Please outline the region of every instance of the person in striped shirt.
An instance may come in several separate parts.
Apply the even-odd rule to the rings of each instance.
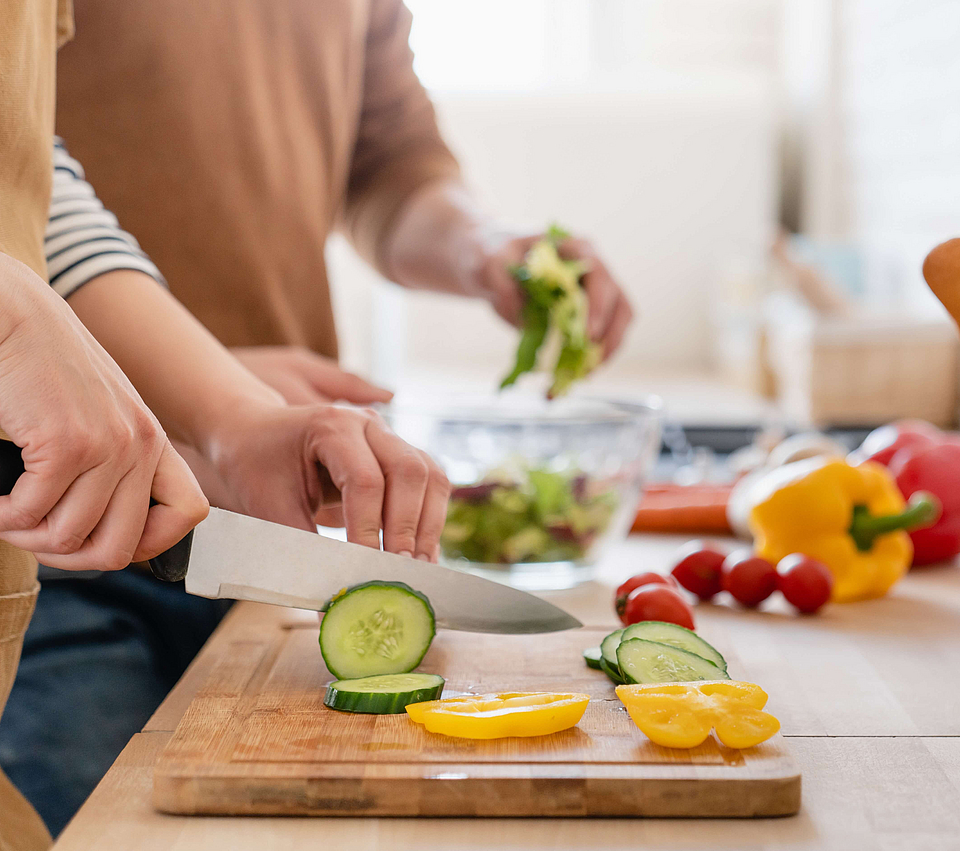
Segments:
[[[61,139],[57,137],[54,141],[51,203],[44,239],[48,281],[56,293],[66,299],[84,284],[101,274],[120,269],[136,270],[148,275],[165,287],[166,283],[157,267],[141,249],[135,237],[121,229],[115,215],[104,207],[87,181],[81,164],[70,155]]]
[[[435,561],[449,487],[436,462],[396,437],[375,413],[326,405],[288,406],[279,394],[251,374],[164,289],[160,272],[94,195],[80,168],[59,141],[55,147],[53,191],[45,240],[50,282],[102,345],[113,354],[172,435],[212,465],[241,512],[313,531],[315,514],[322,506],[342,503],[349,539],[366,545],[383,548]],[[98,718],[96,740],[107,761],[79,760],[90,789],[129,737],[128,718],[145,719],[170,688],[225,610],[219,602],[192,598],[137,571],[114,572],[130,563],[135,547],[105,550],[89,545],[115,509],[146,516],[149,489],[110,485],[111,469],[85,468],[76,479],[84,496],[82,511],[63,515],[61,529],[18,523],[15,514],[0,512],[0,538],[39,555],[45,600],[70,597],[73,608],[38,609],[27,635],[16,699],[7,705],[0,755],[14,782],[36,792],[30,775],[37,752],[29,734],[55,705],[74,713],[85,700],[54,701],[50,687],[60,694],[71,679],[110,701],[112,712]],[[27,476],[64,457],[60,446],[34,448],[44,431],[70,436],[70,425],[52,416],[25,419],[13,410],[14,394],[3,394],[5,374],[0,370],[0,425],[23,450]],[[207,505],[198,491],[174,528],[178,535],[142,553],[143,559],[167,548],[203,517]],[[113,634],[111,667],[83,666],[91,648],[81,633],[91,627],[100,641]],[[45,733],[63,738],[45,753],[57,764],[71,765],[70,754],[84,738],[49,727]],[[130,613],[132,599],[139,599],[139,612],[155,619],[146,639],[163,661],[143,659],[143,646],[129,639],[145,625]],[[47,650],[40,687],[31,691],[31,652],[34,640]],[[51,618],[63,647],[62,674],[50,680]],[[122,678],[145,661],[151,674],[147,688],[124,690]],[[109,421],[111,398],[92,382],[83,390],[99,404],[99,417]],[[41,798],[68,815],[80,802],[47,791]],[[142,453],[143,428],[110,454]],[[124,601],[123,610],[97,602],[112,595]],[[177,464],[183,465],[159,428],[156,434]],[[155,480],[153,494],[165,503],[164,487]],[[54,833],[65,822],[45,815]],[[10,349],[0,344],[0,362]],[[19,481],[9,498],[16,501]],[[85,590],[73,597],[78,582]]]

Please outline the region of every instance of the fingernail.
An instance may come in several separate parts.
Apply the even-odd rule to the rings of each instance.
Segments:
[[[419,560],[429,562],[430,560],[429,556],[425,554],[419,554],[415,557]]]
[[[407,550],[403,550],[398,553],[400,555],[404,557],[410,558],[414,557],[412,552]]]

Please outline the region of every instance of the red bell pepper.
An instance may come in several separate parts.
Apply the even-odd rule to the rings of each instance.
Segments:
[[[925,565],[948,560],[960,553],[960,436],[941,431],[930,423],[918,420],[903,420],[879,428],[871,432],[849,460],[854,463],[870,460],[887,465],[906,500],[916,491],[928,491],[937,496],[942,505],[942,512],[938,521],[932,526],[910,532],[914,547],[913,565]]]
[[[932,526],[910,532],[914,547],[913,565],[923,565],[950,560],[960,552],[960,444],[953,442],[907,445],[893,456],[889,468],[905,498],[920,490],[932,492],[938,497],[942,505],[941,518]]]
[[[853,452],[848,460],[855,465],[870,460],[888,467],[895,453],[907,447],[942,442],[945,435],[935,426],[923,420],[899,420],[873,430],[865,439],[859,448]]]

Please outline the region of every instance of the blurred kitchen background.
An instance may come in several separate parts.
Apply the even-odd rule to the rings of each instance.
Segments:
[[[660,392],[674,418],[692,426],[867,426],[906,415],[952,425],[957,414],[957,332],[921,279],[921,259],[934,244],[960,232],[960,4],[954,0],[488,0],[481,4],[435,0],[405,0],[416,17],[412,40],[422,81],[431,89],[448,139],[488,207],[519,226],[537,229],[554,220],[594,240],[641,314],[620,353],[584,389],[631,396]],[[405,292],[383,283],[338,238],[329,249],[344,363],[402,392],[440,387],[490,390],[510,365],[517,336],[482,305],[440,296]]]

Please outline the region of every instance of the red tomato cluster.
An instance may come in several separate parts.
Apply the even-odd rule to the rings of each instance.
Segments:
[[[670,575],[647,572],[635,575],[618,587],[615,599],[615,607],[620,620],[627,625],[646,620],[659,620],[678,624],[692,630],[694,626],[693,610],[680,591],[680,586],[704,601],[712,600],[720,591],[726,591],[744,607],[756,607],[777,590],[801,613],[814,613],[829,601],[833,583],[832,575],[823,564],[802,554],[789,555],[776,566],[745,548],[728,554],[702,541],[691,541],[678,552]]]

